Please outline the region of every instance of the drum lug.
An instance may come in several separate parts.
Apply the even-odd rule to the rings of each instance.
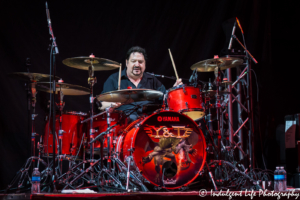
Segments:
[[[182,88],[183,88],[184,95],[185,93],[186,95],[185,85],[184,84]]]
[[[135,150],[134,146],[133,148],[126,150],[130,152],[131,152],[131,153],[135,151]]]
[[[185,102],[187,109],[190,108],[188,106],[188,102]]]

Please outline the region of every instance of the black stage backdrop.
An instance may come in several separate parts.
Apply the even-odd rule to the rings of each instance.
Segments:
[[[57,76],[63,78],[64,82],[89,87],[87,82],[88,72],[62,65],[62,59],[81,56],[88,56],[92,53],[97,57],[105,58],[119,62],[125,66],[125,53],[131,46],[138,45],[147,49],[149,59],[146,71],[169,76],[175,76],[167,49],[171,49],[179,76],[183,78],[189,78],[192,72],[189,68],[193,64],[202,60],[208,59],[220,53],[222,48],[228,44],[221,23],[233,17],[238,17],[244,30],[247,47],[260,64],[252,65],[257,75],[259,91],[259,105],[256,101],[257,93],[255,79],[253,75],[254,100],[256,125],[260,115],[261,137],[256,129],[255,136],[257,167],[263,167],[261,160],[261,152],[267,153],[267,167],[273,171],[276,163],[276,156],[268,144],[270,139],[274,139],[275,129],[278,125],[284,123],[284,115],[299,113],[297,84],[298,72],[296,68],[298,64],[299,40],[295,39],[297,33],[290,31],[299,24],[299,16],[296,5],[286,2],[280,4],[275,1],[255,1],[199,0],[177,1],[158,0],[146,1],[121,1],[113,0],[83,1],[67,0],[61,1],[49,0],[48,2],[54,34],[56,36],[59,53],[57,60]],[[1,93],[0,102],[1,107],[0,134],[0,188],[4,188],[8,184],[30,155],[30,140],[27,104],[27,92],[24,82],[7,77],[10,72],[26,72],[25,62],[27,57],[31,59],[30,72],[49,74],[49,46],[50,42],[46,18],[45,1],[6,1],[2,0],[0,4],[0,89]],[[36,133],[44,135],[45,117],[48,94],[38,91],[36,110],[38,115],[36,119]],[[85,96],[65,96],[66,105],[64,110],[88,112],[89,108],[89,95]],[[98,80],[94,90],[95,95],[102,91],[103,83],[110,74],[117,71],[94,72]],[[198,73],[201,80],[206,81],[213,77],[213,73]],[[172,87],[174,80],[160,79],[167,88]],[[262,151],[259,143],[261,138],[264,146]]]

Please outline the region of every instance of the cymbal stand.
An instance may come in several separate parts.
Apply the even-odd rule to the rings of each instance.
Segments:
[[[31,99],[32,111],[31,118],[32,120],[31,127],[32,125],[31,130],[32,130],[31,133],[31,156],[35,156],[35,147],[36,149],[35,142],[35,136],[37,135],[35,131],[35,117],[38,115],[36,114],[35,113],[36,95],[37,94],[36,87],[37,82],[36,81],[32,81],[31,84],[31,89],[32,101]]]
[[[206,106],[208,109],[208,113],[207,118],[209,130],[212,135],[213,131],[213,126],[212,121],[213,123],[211,110],[212,106],[210,100],[211,102],[211,99],[208,93],[205,97],[205,102]],[[212,86],[211,79],[209,79],[208,88],[208,90],[212,90]]]
[[[111,145],[111,135],[112,131],[110,129],[107,134],[107,138],[106,136],[107,142],[107,167],[108,171],[111,171],[111,147],[110,149]],[[108,107],[107,109],[106,107],[107,119],[107,129],[109,129],[111,124],[111,119],[110,115],[113,110],[113,108],[112,107]]]
[[[63,99],[64,95],[61,89],[62,86],[60,84],[60,88],[58,94],[59,103],[56,103],[56,105],[59,109],[59,123],[58,140],[58,147],[57,145],[58,155],[57,154],[58,158],[61,154],[62,156],[62,150],[63,138],[63,134],[66,131],[62,130],[62,112],[65,105],[65,102],[64,104]],[[62,160],[60,159],[58,159],[58,166],[60,165],[59,171],[61,175],[62,172]],[[56,131],[52,131],[54,135],[55,133],[56,135]],[[61,80],[57,81],[60,82],[64,82]]]
[[[90,61],[89,72],[88,84],[90,85],[90,117],[91,115],[90,122],[90,131],[89,129],[90,137],[91,141],[94,137],[95,130],[93,127],[93,121],[94,105],[93,88],[94,84],[98,82],[97,81],[96,77],[94,77],[94,68],[93,64],[95,56],[92,54],[88,57],[90,57]],[[90,160],[93,160],[94,158],[94,143],[90,144]],[[91,178],[93,179],[93,171],[91,174]],[[90,164],[93,165],[93,163]]]
[[[30,156],[32,157],[28,158],[24,166],[17,172],[15,176],[11,182],[7,187],[5,190],[5,193],[7,193],[16,182],[19,179],[17,187],[16,193],[19,193],[24,183],[26,178],[28,179],[31,184],[31,178],[29,174],[29,172],[32,166],[32,164],[35,160],[39,161],[47,168],[48,166],[46,162],[42,159],[38,157],[34,156]],[[41,176],[42,178],[42,175]]]
[[[216,100],[215,105],[217,117],[217,130],[214,132],[217,133],[218,139],[218,159],[221,159],[221,139],[220,122],[220,115],[221,101],[221,97],[219,93],[219,89],[221,80],[221,75],[219,66],[217,66],[214,71],[215,75],[216,87]]]
[[[64,104],[63,99],[64,95],[60,87],[60,90],[58,94],[59,94],[59,101],[58,105],[56,102],[56,105],[59,109],[59,130],[58,134],[59,138],[58,151],[58,155],[61,155],[62,153],[62,147],[63,133],[65,133],[64,129],[63,131],[62,128],[62,112],[65,105],[65,102]],[[61,82],[60,80],[59,82]],[[61,88],[61,85],[60,86]]]

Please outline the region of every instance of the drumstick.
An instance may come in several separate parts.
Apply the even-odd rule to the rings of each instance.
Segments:
[[[170,49],[168,49],[169,51],[170,56],[172,63],[175,73],[177,81],[179,79],[176,68],[172,55]]]
[[[120,90],[121,79],[121,75],[122,65],[120,62],[119,72],[118,83],[118,90]]]

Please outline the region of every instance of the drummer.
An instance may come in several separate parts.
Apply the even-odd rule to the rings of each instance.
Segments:
[[[146,68],[147,55],[145,49],[138,46],[134,46],[128,50],[126,57],[126,67],[122,70],[121,75],[121,80],[120,89],[138,89],[136,88],[143,89],[152,89],[160,91],[164,93],[166,92],[165,86],[154,76],[144,73]],[[127,102],[129,104],[122,105],[121,103],[101,102],[100,109],[101,111],[110,106],[116,107],[121,106],[117,109],[123,111],[129,115],[131,121],[136,120],[138,116],[142,116],[142,111],[143,105],[157,103],[162,103],[162,98],[155,102],[151,101]],[[104,84],[102,93],[118,90],[118,80],[119,72],[116,72],[108,77]],[[175,82],[174,86],[181,85],[183,80],[179,79]]]

